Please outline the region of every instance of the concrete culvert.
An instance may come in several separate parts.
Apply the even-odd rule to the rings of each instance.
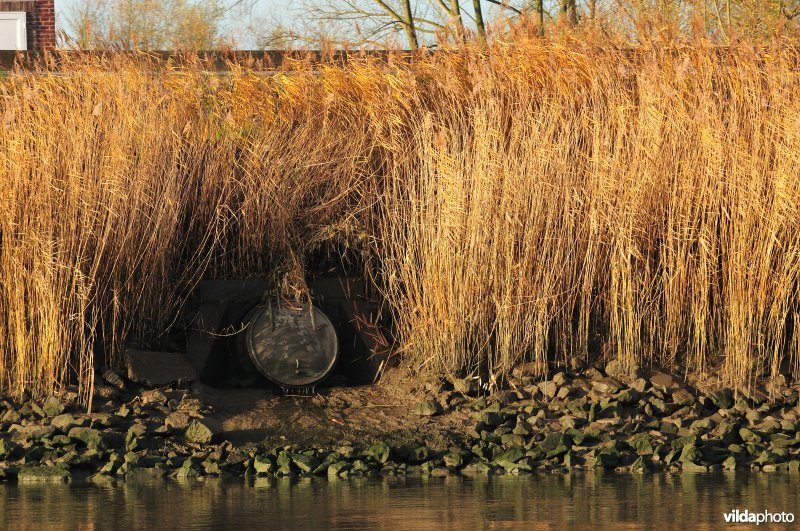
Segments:
[[[312,301],[281,301],[273,297],[264,297],[269,288],[268,280],[259,278],[203,281],[187,311],[191,314],[192,331],[188,339],[187,356],[202,382],[215,387],[279,387],[285,392],[306,394],[321,386],[366,385],[376,381],[387,361],[390,352],[380,319],[380,303],[367,295],[364,281],[343,277],[314,277],[309,280]]]

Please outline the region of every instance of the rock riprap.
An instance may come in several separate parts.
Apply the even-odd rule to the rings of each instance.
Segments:
[[[637,473],[652,471],[693,471],[746,469],[795,473],[800,469],[800,419],[798,413],[798,388],[779,383],[770,388],[771,395],[757,391],[736,393],[729,389],[699,390],[662,371],[646,375],[641,369],[615,364],[606,374],[595,368],[578,374],[556,373],[551,379],[536,381],[527,371],[517,371],[509,383],[512,388],[487,396],[476,396],[476,388],[466,381],[453,381],[410,409],[409,415],[426,425],[457,414],[466,421],[458,446],[434,449],[420,442],[351,441],[334,448],[307,448],[290,443],[277,446],[254,444],[235,446],[227,441],[210,408],[188,390],[173,388],[133,391],[133,384],[107,373],[103,377],[122,395],[106,403],[104,410],[87,415],[67,399],[49,397],[41,403],[0,400],[0,481],[65,481],[80,475],[101,483],[165,476],[189,479],[203,476],[242,475],[253,477],[294,476],[350,477],[380,475],[524,474],[600,468]]]

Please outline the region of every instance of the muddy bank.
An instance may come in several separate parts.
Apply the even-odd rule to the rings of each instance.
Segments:
[[[378,384],[370,387],[324,389],[314,396],[284,397],[263,389],[214,389],[198,384],[175,385],[156,389],[143,388],[114,373],[105,374],[106,383],[98,387],[95,410],[89,415],[70,402],[69,393],[42,401],[0,402],[0,475],[4,480],[33,481],[85,478],[104,482],[144,475],[188,477],[211,475],[340,477],[374,475],[520,474],[602,468],[628,472],[746,469],[797,473],[800,468],[800,416],[797,387],[781,379],[746,393],[715,387],[712,382],[684,381],[664,372],[623,369],[612,362],[603,369],[592,368],[571,375],[560,371],[547,380],[537,380],[518,368],[505,390],[483,397],[473,380],[421,381],[395,369]]]

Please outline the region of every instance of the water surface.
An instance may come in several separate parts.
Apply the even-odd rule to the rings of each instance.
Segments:
[[[4,529],[276,529],[337,528],[358,529],[376,528],[391,529],[519,529],[611,528],[620,529],[664,528],[748,528],[744,525],[726,525],[722,514],[736,508],[743,510],[800,513],[800,475],[784,473],[766,474],[734,473],[657,475],[637,476],[608,473],[575,473],[565,476],[544,474],[524,477],[460,478],[366,478],[329,481],[325,479],[235,480],[209,479],[204,481],[140,480],[105,486],[76,482],[69,484],[0,484],[0,512]]]

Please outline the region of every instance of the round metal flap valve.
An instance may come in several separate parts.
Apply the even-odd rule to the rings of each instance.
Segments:
[[[266,307],[260,306],[252,310],[246,320],[249,324],[246,330],[245,343],[249,357],[255,367],[263,376],[277,384],[286,387],[305,387],[321,381],[333,370],[338,354],[338,340],[333,325],[325,314],[316,308]]]

